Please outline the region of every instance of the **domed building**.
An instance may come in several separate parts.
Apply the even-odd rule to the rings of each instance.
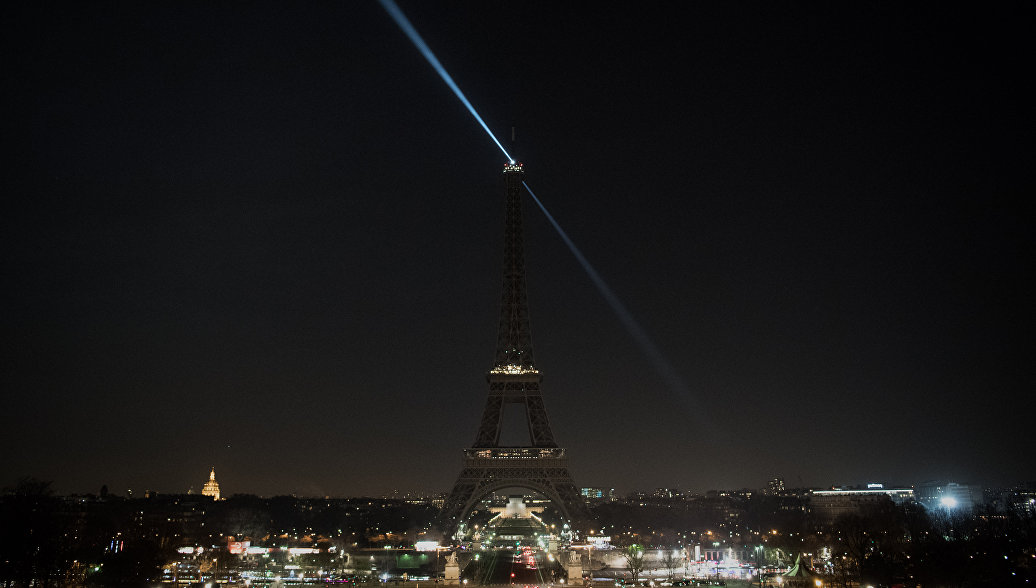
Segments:
[[[209,480],[205,483],[201,492],[205,496],[211,497],[216,501],[220,500],[220,489],[215,477],[214,467],[210,473]]]

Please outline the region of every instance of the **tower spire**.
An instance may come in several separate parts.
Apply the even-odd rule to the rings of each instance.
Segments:
[[[506,208],[505,221],[503,283],[496,356],[491,373],[507,373],[512,374],[537,373],[535,366],[528,310],[523,244],[522,211],[521,191],[524,175],[521,162],[510,162],[503,169],[506,191]]]
[[[522,210],[523,165],[512,160],[503,169],[506,197],[503,286],[496,357],[493,367],[487,375],[491,389],[473,448],[499,448],[503,410],[506,404],[525,404],[530,448],[557,448],[547,417],[539,385],[542,378],[535,366],[528,311],[523,245]]]

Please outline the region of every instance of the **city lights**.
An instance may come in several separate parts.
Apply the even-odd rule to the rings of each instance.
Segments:
[[[4,480],[0,480],[0,586],[345,586],[356,588],[638,588],[865,588],[1036,585],[1036,473],[1023,440],[1032,436],[1022,311],[1029,307],[1021,244],[1031,231],[1022,211],[1028,179],[1023,55],[1028,25],[992,5],[931,15],[927,5],[799,11],[637,4],[617,18],[609,8],[379,1],[380,6],[346,3],[284,7],[144,3],[130,12],[97,4],[73,11],[15,10],[9,66],[17,81],[9,134],[19,147],[8,251],[13,297],[6,335]],[[503,123],[529,126],[529,142],[504,146],[494,133]],[[453,102],[392,28],[398,27],[463,106]],[[534,357],[531,325],[543,302],[545,344]],[[465,109],[506,158],[479,143]],[[503,273],[480,274],[502,244]],[[479,352],[479,326],[500,326]],[[503,238],[484,239],[505,210]],[[490,393],[482,411],[476,386]]]

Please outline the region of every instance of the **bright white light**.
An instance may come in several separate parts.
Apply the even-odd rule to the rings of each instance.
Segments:
[[[946,508],[951,509],[957,507],[958,501],[954,498],[949,496],[940,498],[940,505]]]

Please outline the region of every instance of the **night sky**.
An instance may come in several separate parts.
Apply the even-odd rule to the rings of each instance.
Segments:
[[[1001,486],[1036,479],[1033,450],[1032,265],[1033,132],[1032,41],[1028,21],[1005,4],[958,11],[948,5],[749,3],[566,3],[406,2],[400,5],[489,125],[526,166],[527,181],[686,382],[685,392],[667,385],[538,209],[526,203],[526,252],[533,339],[550,421],[578,485],[634,490],[759,487],[778,474],[792,486],[943,480]],[[449,490],[478,426],[494,352],[501,279],[503,216],[502,154],[380,6],[371,2],[247,3],[19,3],[4,9],[5,138],[0,487],[27,476],[53,481],[57,492],[198,491],[213,465],[225,494],[339,496]]]

